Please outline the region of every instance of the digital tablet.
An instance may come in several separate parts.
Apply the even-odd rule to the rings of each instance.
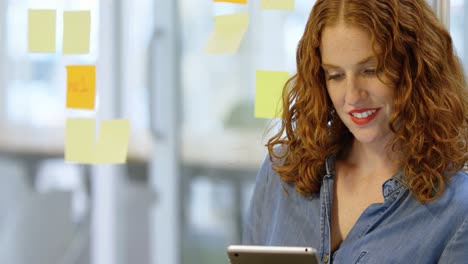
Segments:
[[[230,245],[227,249],[227,253],[231,264],[307,264],[319,264],[316,249],[309,247],[293,247],[261,246],[239,245]]]

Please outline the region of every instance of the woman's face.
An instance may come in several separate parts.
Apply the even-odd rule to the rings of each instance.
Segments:
[[[337,113],[342,121],[358,141],[364,144],[385,144],[393,136],[389,127],[389,123],[394,97],[394,88],[381,82],[376,75],[377,59],[373,53],[370,36],[368,33],[356,27],[346,26],[342,22],[332,27],[325,27],[322,33],[321,50],[322,67],[325,73],[327,90]]]

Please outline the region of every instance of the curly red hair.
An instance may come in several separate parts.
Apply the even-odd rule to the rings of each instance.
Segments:
[[[447,182],[451,175],[464,168],[468,160],[468,101],[467,85],[461,63],[455,53],[450,35],[443,25],[439,22],[426,2],[422,0],[318,0],[312,10],[297,50],[297,72],[287,83],[283,92],[283,110],[280,130],[266,143],[272,160],[282,160],[274,163],[274,168],[285,182],[294,183],[297,191],[305,196],[319,192],[324,170],[324,163],[328,155],[342,153],[354,138],[336,114],[327,92],[324,73],[321,67],[320,40],[324,27],[336,25],[340,21],[360,28],[370,33],[374,52],[378,60],[377,70],[382,72],[396,87],[393,113],[389,125],[395,136],[389,147],[398,154],[400,164],[411,192],[422,203],[437,199],[444,191]],[[275,150],[278,145],[283,151]]]

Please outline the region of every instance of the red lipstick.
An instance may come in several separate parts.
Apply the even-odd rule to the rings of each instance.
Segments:
[[[360,125],[365,125],[371,122],[377,115],[380,110],[380,108],[362,108],[360,109],[355,109],[349,112],[351,119],[355,124]]]

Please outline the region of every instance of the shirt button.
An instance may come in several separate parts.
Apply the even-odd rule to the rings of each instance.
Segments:
[[[324,256],[324,263],[328,263],[329,259],[329,255],[328,254]]]

